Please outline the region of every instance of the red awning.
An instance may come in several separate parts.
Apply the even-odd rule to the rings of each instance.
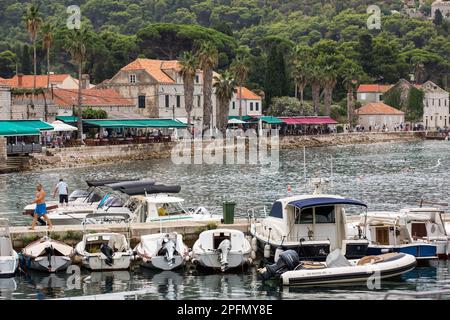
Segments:
[[[291,125],[313,125],[332,124],[338,124],[335,120],[330,117],[326,117],[326,116],[322,117],[318,116],[316,117],[312,116],[314,117],[279,117],[279,119],[283,120],[286,124]]]

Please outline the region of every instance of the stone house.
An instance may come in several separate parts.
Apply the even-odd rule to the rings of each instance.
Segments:
[[[74,78],[69,74],[50,74],[50,88],[73,89],[78,89],[78,79]],[[25,88],[29,89],[33,88],[34,84],[34,75],[27,75],[19,74],[10,79],[4,79],[3,82],[13,88]],[[48,76],[46,75],[36,75],[36,88],[47,88]],[[83,88],[91,88],[94,86],[90,84],[89,75],[82,75],[83,83]]]
[[[422,85],[422,89],[424,92],[424,103],[423,122],[426,129],[432,129],[445,128],[449,126],[450,116],[450,112],[449,93],[435,84],[431,80]]]
[[[11,118],[11,94],[10,87],[5,85],[3,85],[0,81],[0,120],[7,120]]]
[[[377,102],[383,101],[383,94],[387,91],[393,86],[391,85],[369,84],[362,84],[358,87],[357,92],[357,101],[358,101],[363,105],[368,103]]]
[[[369,130],[369,127],[371,127],[373,131],[376,126],[382,127],[385,126],[389,131],[393,131],[395,126],[397,126],[405,122],[405,113],[382,102],[373,102],[365,105],[355,111],[356,117],[357,115],[359,125],[364,126],[365,130]]]

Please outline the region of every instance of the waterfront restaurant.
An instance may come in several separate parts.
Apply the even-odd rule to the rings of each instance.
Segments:
[[[6,141],[6,155],[39,153],[42,152],[41,132],[49,131],[54,129],[53,126],[40,120],[0,120],[0,137],[4,137]]]
[[[338,122],[330,117],[326,116],[296,116],[294,117],[278,117],[287,125],[282,128],[281,134],[286,135],[296,135],[317,134],[321,134],[325,133],[336,132],[336,126]]]

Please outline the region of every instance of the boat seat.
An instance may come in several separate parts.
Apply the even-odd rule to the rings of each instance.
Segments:
[[[296,267],[296,271],[298,269],[322,269],[327,268],[326,264],[321,262],[309,261],[301,261],[299,265]]]
[[[399,255],[396,253],[385,253],[387,254],[376,255],[366,256],[360,259],[357,264],[358,266],[362,266],[368,264],[374,264],[382,262],[390,259]]]

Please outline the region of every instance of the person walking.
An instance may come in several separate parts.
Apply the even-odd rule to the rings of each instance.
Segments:
[[[47,223],[49,227],[51,230],[53,226],[51,221],[47,216],[46,205],[45,200],[46,194],[44,190],[42,185],[39,183],[36,188],[37,190],[35,196],[35,200],[31,203],[36,203],[36,207],[34,212],[32,224],[30,229],[34,231],[38,218],[43,218]]]
[[[65,203],[67,206],[68,204],[68,197],[69,191],[67,183],[61,178],[56,186],[55,190],[54,191],[53,198],[57,197],[56,196],[57,191],[59,195],[59,201],[60,205],[63,205]]]

